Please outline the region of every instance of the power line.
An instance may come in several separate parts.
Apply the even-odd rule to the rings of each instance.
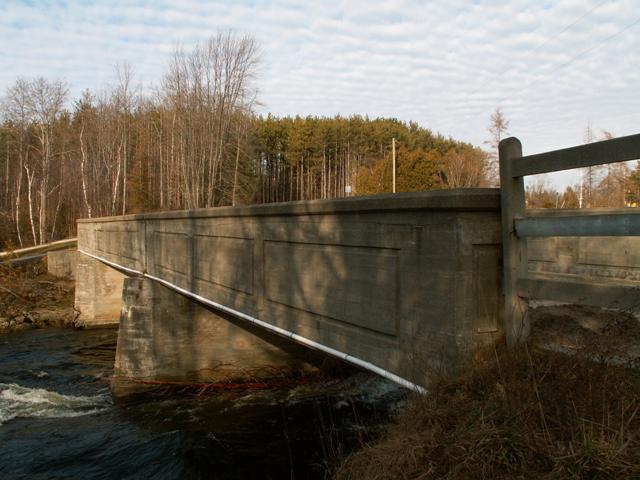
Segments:
[[[546,75],[554,73],[559,70],[569,65],[578,59],[582,56],[587,54],[599,48],[627,30],[631,28],[640,22],[640,17],[638,18],[615,33],[606,38],[599,43],[589,48],[584,50],[576,55],[566,62],[558,66]]]
[[[560,31],[556,34],[544,41],[540,44],[532,49],[526,52],[520,59],[525,58],[529,56],[539,50],[559,37],[569,29],[577,24],[592,13],[610,0],[604,0],[593,7],[575,20],[568,24]],[[478,87],[466,96],[468,97],[476,93],[480,90],[485,86],[487,82],[484,83],[484,84]],[[509,66],[510,69],[513,65],[513,64]]]
[[[521,93],[526,89],[538,84],[548,79],[549,76],[565,68],[582,57],[598,49],[632,27],[640,23],[640,17],[639,17],[611,35],[605,38],[596,44],[578,53],[565,62],[558,65],[550,71],[544,74],[545,78],[541,78],[527,82],[520,90]],[[502,96],[504,100],[506,97]]]
[[[546,78],[540,78],[536,80],[530,80],[527,84],[523,85],[518,93],[521,94],[526,90],[548,79],[548,77],[560,70],[565,68],[582,57],[598,49],[631,28],[640,23],[640,16],[633,21],[609,36],[603,39],[596,44],[580,52],[572,57],[567,61],[558,65],[549,72],[543,75]],[[504,101],[507,97],[503,96],[501,100]]]
[[[533,53],[537,51],[562,35],[562,34],[588,16],[594,11],[611,0],[605,0],[600,3],[596,5],[577,19],[565,27],[553,37],[549,38],[536,47],[531,50],[524,55],[527,55]]]

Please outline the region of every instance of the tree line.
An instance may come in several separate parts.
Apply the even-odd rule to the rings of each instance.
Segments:
[[[580,169],[580,179],[576,184],[567,186],[562,193],[551,187],[543,180],[536,181],[528,185],[526,191],[527,206],[531,208],[571,208],[575,209],[584,208],[609,207],[609,208],[636,207],[640,204],[640,161],[632,168],[628,162],[596,166]],[[584,138],[584,143],[590,143],[614,138],[613,133],[603,129],[599,135],[595,133],[590,123],[585,129]]]
[[[232,203],[247,172],[246,158],[255,93],[252,82],[258,60],[256,43],[250,36],[240,37],[228,33],[218,35],[188,51],[176,49],[158,88],[143,96],[136,85],[132,68],[124,64],[116,68],[115,82],[100,92],[85,91],[80,98],[71,101],[66,83],[44,79],[19,79],[7,90],[2,102],[2,123],[0,133],[0,243],[18,246],[44,243],[53,239],[74,235],[76,218],[113,215],[154,210],[208,207]]]
[[[270,115],[255,119],[254,150],[259,170],[255,173],[260,180],[255,198],[259,202],[318,199],[392,192],[392,138],[397,141],[397,185],[399,191],[412,191],[440,187],[480,186],[487,183],[487,153],[470,145],[437,135],[415,123],[382,118],[371,119],[360,116],[325,118],[312,117],[278,118]]]
[[[392,138],[397,143],[397,191],[411,191],[438,188],[478,187],[497,185],[496,151],[498,142],[508,133],[508,122],[498,108],[490,118],[489,152],[435,133],[413,122],[355,115],[348,117],[282,117],[257,115],[255,75],[259,64],[258,49],[253,37],[221,33],[189,50],[176,48],[156,89],[141,94],[131,67],[125,64],[117,66],[112,84],[97,92],[88,91],[71,100],[66,83],[57,80],[19,78],[7,89],[0,105],[0,248],[26,246],[75,235],[76,219],[151,211],[332,198],[392,191]],[[621,170],[614,166],[588,172],[579,188],[568,189],[562,195],[542,185],[527,189],[530,206],[579,206],[622,205],[640,198],[640,171]]]
[[[7,90],[1,103],[0,154],[0,247],[32,245],[75,235],[75,219],[150,211],[199,208],[256,203],[329,198],[389,191],[391,187],[387,172],[392,138],[396,137],[399,147],[399,190],[417,190],[436,186],[479,185],[487,182],[482,172],[486,155],[476,147],[436,135],[414,123],[404,123],[394,119],[371,119],[359,116],[329,118],[256,116],[255,72],[258,65],[257,45],[252,37],[221,33],[190,50],[176,49],[158,87],[144,95],[136,85],[132,68],[125,64],[116,67],[114,83],[99,92],[85,91],[78,99],[70,99],[66,83],[44,79],[18,79]],[[472,163],[474,173],[462,173]]]

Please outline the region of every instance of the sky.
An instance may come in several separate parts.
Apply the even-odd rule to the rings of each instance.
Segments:
[[[588,124],[598,134],[604,129],[618,136],[640,133],[640,0],[541,0],[489,1],[435,0],[251,1],[137,0],[88,1],[0,0],[0,97],[18,77],[66,80],[72,98],[86,89],[98,91],[113,81],[115,64],[126,62],[132,65],[142,91],[149,92],[159,85],[172,52],[180,45],[187,49],[223,30],[252,35],[260,46],[260,64],[256,79],[260,114],[329,116],[358,114],[410,120],[445,136],[487,148],[489,116],[498,107],[510,122],[509,133],[521,139],[525,155],[581,144]],[[578,180],[576,172],[546,177],[548,184],[559,187]]]

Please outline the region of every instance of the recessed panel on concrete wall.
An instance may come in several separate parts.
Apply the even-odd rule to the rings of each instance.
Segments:
[[[528,270],[534,274],[541,274],[548,278],[556,276],[558,280],[562,279],[583,282],[594,281],[600,283],[608,283],[620,281],[640,282],[640,239],[631,237],[577,237],[569,236],[546,239],[536,239],[534,243],[528,238],[528,245],[536,244],[540,247],[537,253],[529,248],[528,255]],[[547,260],[556,256],[554,261],[544,261],[545,255],[538,254],[545,249]]]
[[[578,263],[583,264],[608,266],[637,268],[640,263],[640,238],[620,237],[579,237],[578,259]]]
[[[196,254],[194,275],[196,280],[244,293],[252,296],[254,289],[253,283],[254,261],[254,239],[219,236],[197,235],[194,237]]]
[[[109,260],[129,268],[144,269],[144,246],[140,235],[140,231],[137,224],[126,223],[122,222],[114,222],[101,225],[93,232],[95,240],[93,243],[95,249],[94,254],[104,257]]]
[[[161,231],[154,231],[152,239],[153,249],[152,253],[153,265],[159,274],[172,275],[184,285],[188,282],[190,274],[190,267],[192,256],[189,237],[185,233],[180,233]]]
[[[527,256],[529,261],[556,262],[557,260],[557,238],[527,238]]]
[[[138,230],[137,227],[129,228],[110,228],[106,227],[97,230],[97,250],[106,253],[135,260],[137,251],[135,243],[137,239]]]
[[[266,241],[265,246],[265,283],[266,299],[300,310],[389,335],[397,335],[398,286],[398,251],[394,249]]]
[[[500,297],[501,287],[500,265],[501,245],[473,245],[473,270],[472,275],[474,287],[473,297],[475,308],[473,322],[475,333],[490,333],[499,331],[499,322],[501,307]]]

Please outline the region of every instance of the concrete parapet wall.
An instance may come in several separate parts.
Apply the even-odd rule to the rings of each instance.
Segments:
[[[539,277],[578,282],[600,284],[635,285],[640,284],[640,238],[636,236],[574,236],[536,237],[526,237],[528,265],[528,270],[534,278]],[[637,209],[590,208],[569,210],[555,209],[530,211],[535,218],[543,220],[561,217],[563,222],[567,217],[587,221],[591,218],[600,220],[607,215],[622,215],[637,214]],[[636,219],[626,219],[632,226],[637,224]]]
[[[554,277],[585,282],[627,284],[635,284],[640,285],[640,237],[553,237],[551,238],[531,238],[527,239],[528,257],[528,267],[530,272],[548,277]]]
[[[79,221],[78,228],[79,250],[117,265],[153,276],[192,293],[380,367],[419,384],[425,384],[427,368],[456,363],[470,346],[492,340],[501,333],[501,264],[499,192],[492,189],[467,189],[241,207],[147,214]]]

